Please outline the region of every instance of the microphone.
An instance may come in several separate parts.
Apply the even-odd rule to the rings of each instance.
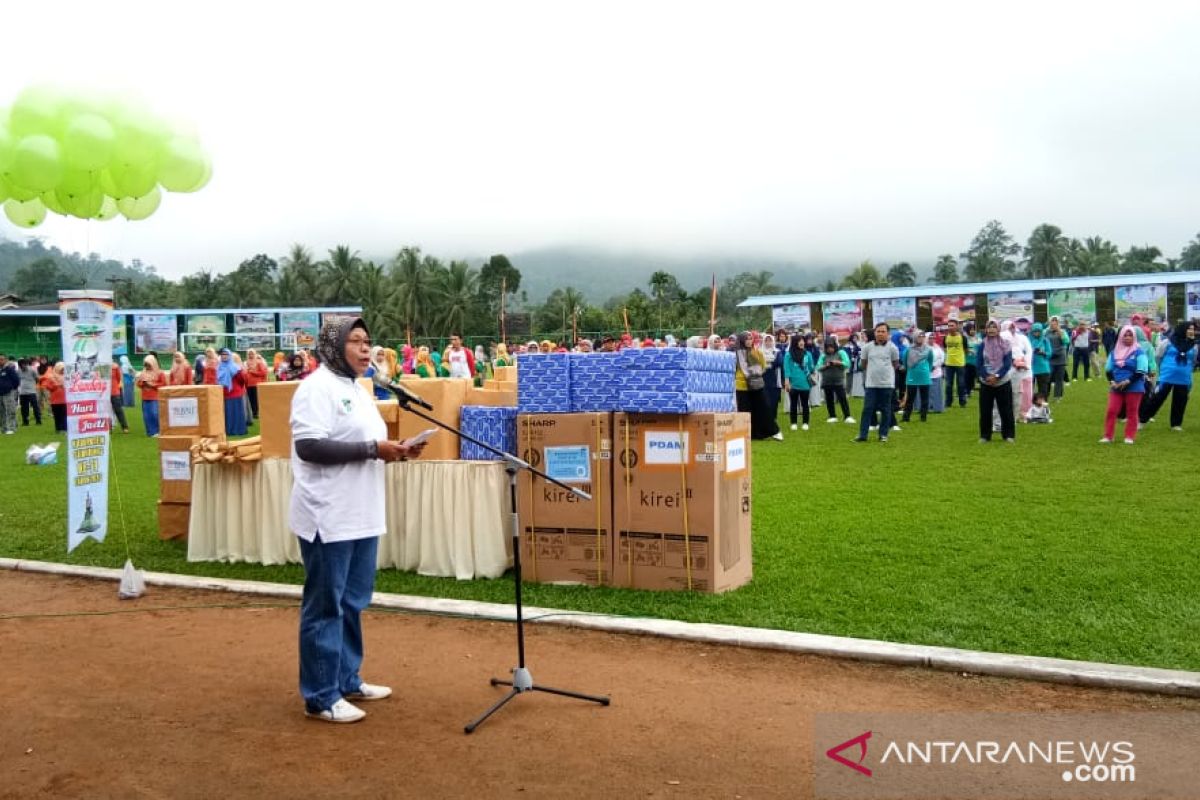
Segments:
[[[431,404],[398,383],[388,383],[383,385],[394,393],[402,405],[406,405],[411,402],[427,410],[433,411],[434,407]]]

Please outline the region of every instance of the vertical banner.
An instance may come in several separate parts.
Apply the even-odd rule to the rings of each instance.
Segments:
[[[988,319],[1000,322],[1011,320],[1021,332],[1028,333],[1034,320],[1034,294],[1031,290],[1021,292],[999,293],[988,294]]]
[[[117,357],[124,355],[129,355],[127,329],[127,318],[125,314],[113,314],[113,321],[112,344],[112,356]]]
[[[1135,286],[1119,286],[1114,288],[1115,309],[1118,322],[1123,325],[1129,324],[1134,314],[1140,314],[1146,321],[1167,322],[1167,287],[1164,283]]]
[[[1047,318],[1058,317],[1064,328],[1072,331],[1080,322],[1090,326],[1097,322],[1095,289],[1089,288],[1085,289],[1051,290],[1047,297]]]
[[[777,305],[772,307],[772,330],[783,329],[791,333],[811,328],[811,309],[809,303],[799,303],[801,304]]]
[[[1185,286],[1185,320],[1191,320],[1200,319],[1200,283],[1187,283]]]
[[[67,411],[68,553],[89,537],[103,541],[107,532],[108,508],[108,480],[110,417],[110,380],[120,380],[120,374],[112,375],[113,300],[111,290],[59,291],[59,302],[65,370],[64,378]]]
[[[940,334],[944,333],[948,321],[953,319],[961,323],[970,320],[975,320],[975,295],[948,295],[931,297],[931,304],[932,318],[935,331]]]
[[[916,298],[896,298],[894,299],[872,299],[873,325],[885,323],[893,330],[906,330],[916,326],[917,320]]]
[[[836,336],[840,339],[848,339],[850,335],[861,330],[863,326],[863,302],[858,300],[847,300],[845,301],[829,301],[822,303],[823,333],[827,336]]]

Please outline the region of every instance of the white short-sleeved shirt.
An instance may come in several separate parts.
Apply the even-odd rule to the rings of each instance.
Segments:
[[[340,377],[322,365],[300,383],[293,398],[290,418],[293,437],[292,464],[294,479],[290,508],[290,528],[295,535],[312,542],[319,530],[323,542],[349,541],[383,535],[385,531],[385,494],[383,461],[373,459],[334,465],[322,465],[305,461],[296,456],[295,441],[303,439],[328,439],[336,441],[379,441],[387,438],[387,429],[370,393],[351,379]]]

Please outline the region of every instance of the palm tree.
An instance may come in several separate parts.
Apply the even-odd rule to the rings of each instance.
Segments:
[[[343,304],[349,301],[352,289],[356,284],[361,264],[357,251],[353,251],[346,245],[339,245],[328,251],[329,258],[321,264],[321,278],[324,285],[326,302],[334,304]]]
[[[934,284],[942,285],[945,284],[954,284],[958,282],[957,265],[957,260],[952,254],[943,254],[939,256],[934,268],[932,278]]]
[[[320,273],[309,249],[298,243],[294,243],[286,257],[282,261],[281,282],[284,276],[290,276],[290,281],[294,286],[296,305],[315,305],[322,294]]]
[[[747,282],[746,287],[751,296],[758,296],[774,294],[779,292],[779,286],[772,282],[773,275],[772,271],[762,270],[753,274]]]
[[[842,280],[840,288],[845,289],[863,289],[876,288],[887,284],[878,269],[869,260],[865,260]]]
[[[1161,249],[1154,246],[1131,246],[1122,258],[1121,267],[1122,271],[1129,273],[1144,273],[1165,271],[1168,267],[1157,260],[1163,256]]]
[[[439,321],[442,333],[462,335],[463,331],[475,308],[478,288],[478,274],[464,261],[452,261],[438,282],[437,292],[440,309]]]
[[[1069,251],[1069,243],[1059,227],[1051,224],[1042,224],[1034,229],[1024,250],[1027,276],[1031,278],[1056,278],[1067,274],[1068,270],[1067,262]]]
[[[915,271],[909,262],[900,262],[893,265],[889,270],[886,277],[888,285],[895,287],[908,287],[915,286],[917,278]]]
[[[561,309],[563,317],[563,342],[575,343],[568,339],[568,335],[573,335],[576,329],[578,320],[586,308],[586,302],[582,293],[569,286],[563,290],[561,297]]]
[[[1075,276],[1084,276],[1114,274],[1118,271],[1120,254],[1116,245],[1109,241],[1098,236],[1089,237],[1082,243],[1073,239],[1068,246],[1068,264],[1069,274]]]
[[[352,298],[363,307],[363,317],[376,342],[394,341],[401,331],[393,302],[394,288],[382,267],[371,260],[363,265],[356,278],[355,284],[352,288]]]
[[[429,327],[428,320],[434,304],[435,296],[435,286],[428,259],[422,260],[420,248],[407,247],[401,249],[393,260],[391,267],[391,274],[395,287],[395,301],[408,338],[415,332],[423,332]]]

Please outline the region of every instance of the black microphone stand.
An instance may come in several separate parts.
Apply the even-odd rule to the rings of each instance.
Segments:
[[[500,457],[505,461],[505,471],[508,476],[510,504],[510,519],[514,572],[518,665],[512,669],[512,680],[490,679],[490,686],[502,685],[511,687],[509,692],[477,718],[464,727],[464,733],[470,734],[494,713],[520,694],[536,691],[579,699],[609,706],[609,696],[592,695],[534,684],[530,671],[526,666],[524,624],[522,598],[522,577],[520,539],[520,526],[517,507],[517,474],[523,469],[574,494],[584,500],[591,500],[591,496],[552,477],[512,454],[507,453],[434,418],[413,407],[409,396],[393,389],[401,408]]]

